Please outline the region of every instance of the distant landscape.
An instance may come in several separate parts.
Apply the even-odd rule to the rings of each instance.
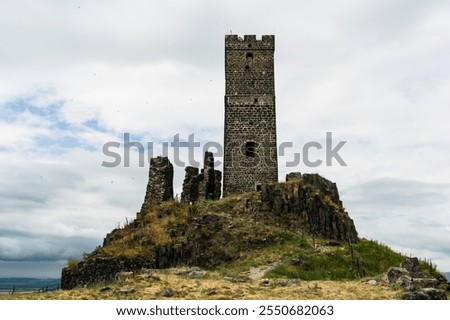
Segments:
[[[8,293],[14,290],[17,291],[51,291],[59,289],[60,285],[60,279],[48,279],[26,278],[0,278],[0,293]]]
[[[450,272],[444,272],[444,274],[446,277],[449,282],[450,280]]]

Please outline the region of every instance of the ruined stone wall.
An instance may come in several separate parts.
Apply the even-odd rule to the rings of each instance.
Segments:
[[[221,198],[222,176],[222,172],[218,170],[214,170],[214,178],[213,195],[212,199],[217,200]]]
[[[71,268],[67,267],[63,268],[61,279],[61,289],[65,290],[97,284],[107,283],[113,281],[117,273],[127,271],[134,271],[146,268],[155,268],[155,264],[156,263],[139,258],[107,257],[102,258],[94,258],[79,262],[76,267]]]
[[[183,185],[183,189],[181,198],[181,202],[186,203],[193,203],[200,199],[205,199],[218,200],[221,196],[221,181],[222,175],[220,171],[214,169],[214,158],[212,152],[205,152],[204,161],[204,168],[202,169],[200,175],[198,168],[186,167],[185,172],[185,177]]]
[[[142,204],[141,212],[145,211],[149,206],[153,205],[158,204],[164,201],[173,200],[173,166],[167,157],[162,157],[160,156],[155,158],[151,158],[150,162],[149,177],[146,193],[143,205]]]
[[[274,36],[263,36],[261,40],[257,40],[256,36],[248,35],[242,39],[235,35],[227,35],[225,39],[225,74],[226,80],[225,113],[223,195],[234,194],[255,190],[259,184],[278,181],[276,131],[275,93],[274,84]]]
[[[194,179],[198,176],[199,172],[199,169],[194,167],[188,166],[185,169],[185,177],[184,179],[182,188],[181,199],[180,199],[182,203],[189,203],[194,201],[199,197],[194,192],[195,189],[198,189],[198,186],[194,186]]]
[[[160,224],[165,215],[155,215],[148,221],[149,216],[139,215],[135,221],[121,229],[116,229],[106,236],[102,247],[113,246],[123,248],[133,248],[146,247],[145,255],[137,255],[133,258],[102,256],[102,250],[98,249],[87,258],[73,266],[65,268],[62,273],[62,288],[67,289],[111,281],[118,272],[139,270],[145,268],[167,268],[182,265],[212,268],[224,262],[236,261],[245,252],[252,251],[282,240],[270,227],[276,226],[297,235],[306,233],[312,236],[343,242],[358,242],[358,237],[354,223],[340,203],[335,201],[340,197],[331,197],[337,190],[334,183],[318,175],[294,173],[289,175],[286,183],[263,184],[260,193],[251,193],[231,198],[227,201],[217,205],[200,206],[195,210],[190,210],[187,216],[179,209],[180,205],[175,203],[163,206],[165,212],[171,205],[175,209],[171,213],[175,218],[166,231],[170,241],[163,244],[159,243],[145,231],[149,224]],[[193,180],[197,179],[203,175],[199,174]]]

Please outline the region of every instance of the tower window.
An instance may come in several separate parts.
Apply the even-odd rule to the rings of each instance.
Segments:
[[[247,52],[246,55],[246,63],[245,70],[248,71],[250,70],[250,66],[252,63],[253,57],[253,53],[251,52]]]
[[[247,141],[245,147],[245,155],[248,157],[254,158],[256,153],[256,146],[257,146],[256,142],[252,141]]]

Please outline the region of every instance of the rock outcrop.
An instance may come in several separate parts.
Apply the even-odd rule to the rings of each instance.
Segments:
[[[402,296],[402,299],[409,300],[447,300],[446,294],[445,290],[441,289],[440,286],[446,285],[445,281],[443,282],[435,278],[425,278],[421,271],[418,258],[414,257],[407,257],[401,262],[400,267],[390,267],[385,276],[386,282],[403,288],[405,291]]]
[[[221,264],[239,259],[242,255],[276,243],[283,242],[283,234],[301,235],[305,234],[340,242],[358,242],[355,225],[342,206],[335,184],[318,175],[292,175],[286,183],[262,184],[261,191],[227,197],[218,201],[200,201],[200,199],[216,198],[219,189],[216,178],[220,177],[211,165],[212,160],[209,156],[201,173],[194,177],[196,170],[187,169],[183,199],[189,194],[189,200],[196,204],[171,202],[171,192],[162,192],[161,190],[170,190],[171,185],[161,181],[170,178],[172,168],[167,159],[162,158],[152,162],[149,184],[143,208],[134,221],[121,228],[116,229],[106,236],[102,245],[75,266],[63,269],[62,286],[66,289],[101,282],[106,282],[119,272],[128,271],[144,268],[168,268],[182,265],[206,268],[214,268]],[[192,196],[193,184],[199,196],[195,202]],[[161,187],[156,192],[150,181]]]
[[[283,184],[278,183],[269,185],[265,184],[262,185],[261,196],[265,209],[273,214],[280,216],[286,215],[291,217],[290,223],[298,223],[305,228],[313,235],[339,241],[346,241],[357,242],[357,233],[354,223],[342,206],[336,184],[331,182],[317,174],[308,174],[292,173],[287,175],[286,180],[287,182]]]

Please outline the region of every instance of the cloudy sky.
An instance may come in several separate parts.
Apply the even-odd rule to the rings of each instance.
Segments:
[[[0,276],[59,276],[61,266],[70,258],[76,258],[100,245],[105,234],[127,219],[132,219],[143,202],[149,166],[139,167],[137,149],[132,147],[130,167],[123,166],[123,133],[129,133],[132,141],[154,143],[154,155],[160,154],[163,142],[172,141],[176,133],[184,142],[192,132],[202,146],[209,141],[223,142],[224,34],[274,34],[276,38],[275,54],[278,142],[293,142],[293,148],[279,159],[280,181],[289,171],[318,172],[338,184],[344,204],[362,237],[378,240],[406,254],[432,259],[441,271],[450,271],[450,141],[449,137],[450,67],[450,2],[437,0],[247,1],[174,1],[83,1],[83,0],[0,1]],[[308,141],[325,142],[326,132],[332,132],[334,144],[347,140],[340,153],[348,166],[333,165],[310,168],[301,163],[294,168],[286,166]],[[103,144],[111,141],[120,142],[121,165],[113,168],[102,166],[102,161],[112,161],[102,151]],[[175,172],[176,193],[180,193],[184,169],[178,165]],[[324,159],[324,149],[310,155],[314,159]],[[196,158],[201,160],[201,148],[196,148]]]

